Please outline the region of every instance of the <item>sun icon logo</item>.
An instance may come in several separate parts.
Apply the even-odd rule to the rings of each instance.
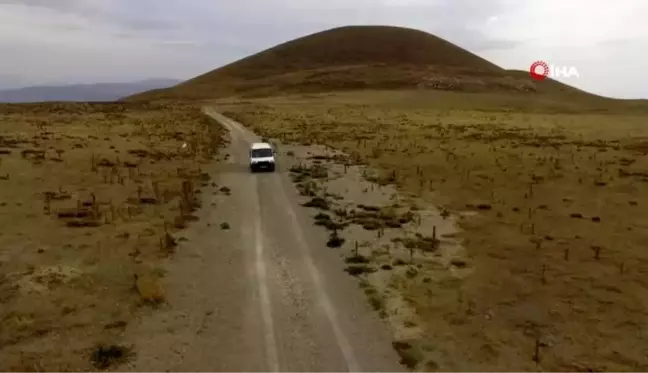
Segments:
[[[532,64],[531,65],[529,71],[532,78],[539,81],[546,79],[550,71],[549,65],[546,62],[542,61],[537,61]],[[537,70],[541,70],[540,72]]]

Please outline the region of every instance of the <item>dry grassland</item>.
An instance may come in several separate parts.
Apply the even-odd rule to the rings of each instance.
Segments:
[[[307,96],[249,101],[220,101],[220,111],[263,135],[301,144],[326,144],[383,171],[377,182],[395,185],[438,206],[440,210],[460,216],[461,239],[471,258],[464,265],[474,269],[471,275],[463,279],[450,274],[435,281],[415,276],[399,283],[398,289],[425,322],[425,339],[419,342],[431,357],[425,368],[435,370],[647,370],[648,332],[643,319],[648,311],[648,173],[648,121],[645,114],[585,111],[578,114],[576,103],[527,104],[510,97],[507,102],[494,103],[478,101],[479,95],[395,94],[391,96],[366,92],[359,94]],[[516,103],[512,110],[502,110],[508,103]]]
[[[120,344],[122,334],[145,307],[165,305],[162,262],[171,255],[176,245],[174,233],[193,220],[192,211],[198,207],[200,187],[211,178],[201,170],[201,164],[210,161],[221,142],[221,126],[213,125],[196,107],[175,105],[119,104],[76,104],[0,105],[0,277],[0,370],[41,371],[93,370],[107,368],[129,357],[129,347]]]

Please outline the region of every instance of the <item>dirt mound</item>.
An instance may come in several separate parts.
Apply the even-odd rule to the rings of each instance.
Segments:
[[[588,95],[553,81],[535,82],[528,75],[505,70],[474,54],[436,36],[420,31],[406,28],[381,26],[349,26],[324,31],[293,40],[279,45],[194,78],[172,88],[151,91],[129,97],[125,100],[189,99],[204,99],[231,96],[268,96],[299,93],[311,93],[346,90],[369,89],[426,89],[473,92],[525,92],[529,93],[570,92],[582,95]]]

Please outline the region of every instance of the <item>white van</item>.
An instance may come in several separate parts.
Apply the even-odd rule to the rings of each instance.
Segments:
[[[275,154],[274,150],[270,144],[264,142],[262,143],[254,143],[251,145],[249,163],[251,173],[259,171],[264,170],[271,172],[275,172]]]

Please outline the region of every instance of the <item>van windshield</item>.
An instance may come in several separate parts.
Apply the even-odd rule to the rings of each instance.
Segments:
[[[261,158],[272,157],[273,155],[272,149],[264,148],[262,149],[253,149],[251,152],[251,157],[254,158]]]

